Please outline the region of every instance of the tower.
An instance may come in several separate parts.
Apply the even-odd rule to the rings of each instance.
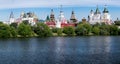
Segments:
[[[61,4],[60,12],[59,16],[57,20],[56,25],[57,28],[61,28],[62,24],[67,24],[67,22],[64,16],[64,14],[62,10],[62,6]]]
[[[51,21],[55,21],[55,19],[53,9],[51,9],[50,20]]]
[[[94,22],[96,23],[100,23],[101,21],[101,12],[99,10],[98,5],[94,14]]]
[[[15,22],[14,16],[13,12],[10,13],[9,22],[10,24],[14,22]]]
[[[74,11],[72,11],[71,15],[70,22],[75,23],[77,22],[77,19],[76,19]]]
[[[63,23],[67,23],[66,18],[65,20],[64,14],[62,10],[62,5],[61,5],[59,18],[59,21]]]
[[[89,16],[88,17],[88,21],[90,24],[94,24],[94,12],[95,11],[91,10]]]
[[[102,17],[103,21],[104,22],[107,24],[110,24],[111,23],[110,19],[110,15],[108,10],[106,6],[106,4],[103,11],[103,19]]]

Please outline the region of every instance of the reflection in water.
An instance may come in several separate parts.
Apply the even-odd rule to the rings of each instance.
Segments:
[[[97,38],[92,37],[90,38],[89,39],[89,53],[94,54],[107,53],[111,52],[110,51],[111,42],[111,38],[109,37],[101,37],[103,38],[99,37],[95,37]]]
[[[91,36],[89,37],[59,37],[41,38],[32,38],[20,39],[18,38],[14,39],[0,40],[0,64],[119,64],[120,54],[120,43],[119,36],[115,37],[111,36]]]

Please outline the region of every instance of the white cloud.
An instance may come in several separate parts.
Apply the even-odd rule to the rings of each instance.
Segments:
[[[18,8],[33,7],[58,7],[59,5],[72,6],[90,6],[103,5],[108,4],[106,5],[116,6],[120,6],[119,1],[120,3],[120,0],[0,0],[0,5],[1,3],[0,7],[1,9],[6,8]]]

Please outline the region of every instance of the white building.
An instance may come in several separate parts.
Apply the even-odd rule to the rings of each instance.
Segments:
[[[32,24],[30,25],[35,25],[38,20],[38,18],[35,14],[30,12],[26,13],[22,12],[20,16],[22,22],[23,21],[28,21],[28,23]]]
[[[63,27],[62,26],[62,24],[67,24],[67,21],[62,10],[62,5],[61,7],[60,14],[56,23],[56,27],[59,28]]]
[[[91,10],[89,15],[88,18],[88,22],[91,24],[101,23],[104,22],[105,24],[109,24],[110,25],[111,24],[111,20],[109,12],[106,7],[105,5],[103,12],[103,15],[101,15],[101,12],[100,12],[98,7],[97,7],[95,12],[92,10]]]
[[[8,25],[9,24],[16,22],[15,21],[14,15],[12,11],[10,14]]]

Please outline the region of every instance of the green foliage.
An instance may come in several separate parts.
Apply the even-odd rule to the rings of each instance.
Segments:
[[[25,20],[21,22],[24,23],[26,25],[30,24],[29,23],[29,21],[28,20]]]
[[[75,31],[74,27],[64,27],[63,29],[63,33],[68,34],[66,35],[71,36],[75,35]]]
[[[111,25],[110,28],[110,35],[118,35],[119,30],[117,26],[115,25]]]
[[[118,35],[120,35],[120,29],[118,29]]]
[[[104,25],[104,24],[100,26],[100,35],[110,35],[110,26],[108,25]]]
[[[18,24],[16,23],[11,23],[10,26],[16,28],[17,28]]]
[[[92,32],[96,35],[99,35],[100,31],[99,27],[96,27],[96,26],[92,28]]]
[[[114,21],[115,25],[120,26],[120,21]]]
[[[52,36],[52,32],[48,26],[46,24],[42,23],[37,23],[37,26],[34,26],[34,32],[40,37],[47,37]]]
[[[53,33],[57,33],[58,28],[53,28],[52,31]]]
[[[0,38],[6,38],[11,37],[10,27],[8,25],[4,24],[0,24]]]
[[[12,37],[17,37],[17,31],[14,27],[10,27],[11,29],[10,28],[11,36]]]
[[[23,24],[25,23],[21,23],[18,27],[18,34],[22,36],[23,37],[28,37],[32,36],[33,32],[30,26],[28,25]]]
[[[82,24],[80,24],[77,26],[75,31],[78,36],[83,35],[89,35],[90,32],[91,34],[91,30],[92,26],[90,24],[86,23]]]
[[[57,31],[58,36],[61,36],[63,32],[64,31],[60,28],[58,28]]]
[[[79,24],[76,28],[75,32],[77,36],[84,35],[86,34],[83,34],[87,31],[86,30],[83,26],[82,24]]]

